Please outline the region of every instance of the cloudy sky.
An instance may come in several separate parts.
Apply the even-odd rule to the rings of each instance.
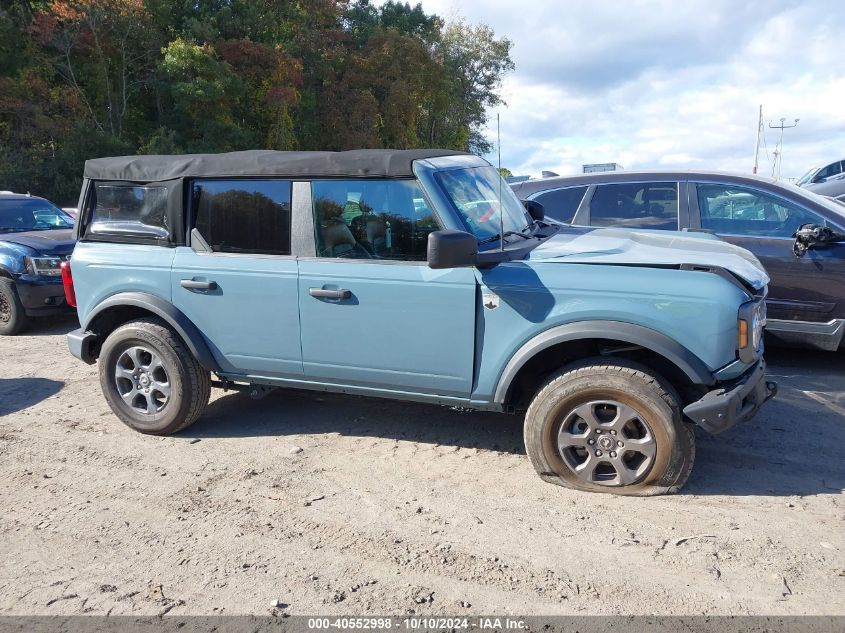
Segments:
[[[517,67],[502,86],[507,107],[501,107],[502,163],[516,174],[535,174],[546,168],[562,174],[580,172],[582,163],[617,162],[629,169],[676,167],[751,172],[759,104],[763,106],[766,147],[761,147],[760,173],[771,175],[773,155],[780,133],[765,126],[768,121],[801,119],[797,128],[784,131],[782,177],[798,177],[810,167],[845,157],[845,7],[840,0],[621,0],[421,0],[425,10],[448,19],[463,15],[472,23],[484,22],[515,43],[511,54]],[[495,139],[495,112],[491,113],[491,139]]]

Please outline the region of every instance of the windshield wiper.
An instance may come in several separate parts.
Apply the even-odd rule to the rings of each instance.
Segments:
[[[478,241],[479,245],[488,243],[500,240],[506,237],[514,235],[518,235],[529,240],[532,236],[521,231],[507,231],[503,234],[500,233]]]

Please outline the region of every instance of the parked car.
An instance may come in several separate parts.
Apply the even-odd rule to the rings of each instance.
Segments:
[[[821,182],[804,185],[806,189],[814,193],[841,201],[845,201],[845,172],[828,178]]]
[[[799,186],[809,186],[814,184],[821,183],[832,177],[842,174],[845,169],[845,160],[838,160],[820,167],[811,168],[795,183]]]
[[[643,494],[675,492],[688,477],[694,457],[693,423],[715,434],[752,417],[777,388],[765,380],[762,340],[767,275],[750,253],[705,235],[636,238],[612,229],[586,236],[565,234],[543,219],[540,204],[530,204],[530,215],[490,164],[475,156],[441,150],[336,152],[252,152],[212,155],[104,158],[86,162],[76,248],[64,271],[68,295],[77,305],[81,328],[67,335],[72,354],[88,363],[98,362],[101,388],[116,417],[141,433],[168,434],[181,431],[201,415],[212,387],[247,390],[256,398],[277,386],[426,402],[500,412],[525,411],[525,449],[541,478],[580,490]]]
[[[642,172],[620,172],[536,180],[512,185],[519,197],[542,203],[548,216],[558,221],[582,227],[616,227],[639,230],[650,229],[714,233],[726,241],[750,250],[759,258],[771,277],[767,302],[768,316],[766,330],[776,341],[834,351],[842,345],[845,328],[845,245],[839,236],[845,232],[845,207],[799,187],[759,177],[711,172],[647,171]],[[822,239],[795,237],[796,230],[806,225],[829,228]],[[796,239],[813,241],[809,249],[797,255]]]
[[[72,250],[74,242],[71,230],[74,221],[58,208],[45,199],[24,194],[0,193],[0,335],[12,335],[21,332],[33,317],[43,316],[70,311],[62,285],[60,266]]]

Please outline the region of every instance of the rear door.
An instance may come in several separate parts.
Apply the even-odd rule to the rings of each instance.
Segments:
[[[318,180],[312,183],[316,257],[300,259],[299,299],[302,327],[302,351],[304,371],[309,380],[338,384],[467,398],[472,388],[475,336],[476,279],[473,268],[433,270],[425,265],[428,233],[441,228],[415,180]]]
[[[687,225],[686,204],[680,204],[679,185],[678,181],[630,182],[597,184],[586,208],[579,209],[578,215],[585,218],[590,226],[624,228],[630,229],[665,230],[677,231]]]
[[[807,223],[826,225],[826,220],[816,213],[793,202],[756,188],[725,183],[698,182],[691,185],[690,199],[693,218],[700,228],[712,231],[726,241],[748,249],[758,257],[771,277],[767,306],[769,319],[827,322],[833,318],[840,318],[845,306],[841,305],[841,297],[845,296],[845,245],[837,244],[809,250],[801,259],[793,255],[794,232],[801,225]]]
[[[190,181],[189,227],[194,228],[191,247],[176,248],[171,275],[172,301],[202,332],[221,367],[230,373],[273,376],[302,375],[298,299],[297,261],[291,254],[291,181],[275,179],[250,179],[228,180],[209,179]]]

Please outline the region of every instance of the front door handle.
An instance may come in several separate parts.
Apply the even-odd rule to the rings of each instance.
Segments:
[[[216,290],[218,286],[215,281],[201,281],[190,279],[180,279],[180,285],[184,288],[191,290]]]
[[[350,290],[342,289],[331,289],[317,288],[311,287],[309,291],[310,296],[317,298],[345,299],[349,299],[352,294]]]

